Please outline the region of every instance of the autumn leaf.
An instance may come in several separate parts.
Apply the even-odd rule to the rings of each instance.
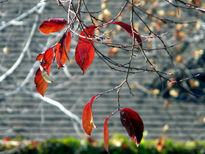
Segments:
[[[10,141],[10,138],[6,137],[2,140],[6,142]]]
[[[36,141],[32,141],[31,144],[33,147],[37,148],[40,142]]]
[[[82,125],[84,130],[86,134],[90,136],[92,131],[93,127],[95,127],[94,122],[92,108],[93,101],[95,100],[96,96],[94,96],[92,97],[90,102],[86,104],[83,110],[82,117]]]
[[[50,49],[47,49],[44,53],[40,54],[36,57],[36,61],[41,61],[42,60],[46,62],[44,63],[52,63],[53,61],[53,48],[48,48]]]
[[[110,114],[108,117],[107,116],[104,122],[104,146],[107,152],[109,151],[109,133],[108,129],[107,124],[108,121],[111,116]]]
[[[36,58],[36,61],[41,61],[44,55],[44,53],[43,54],[39,54]]]
[[[77,45],[76,49],[75,58],[76,61],[80,68],[82,69],[83,73],[84,74],[87,68],[92,64],[94,57],[95,52],[93,47],[86,43],[82,43],[84,44]]]
[[[200,0],[192,0],[192,1],[195,5],[199,5],[200,4]]]
[[[49,76],[50,72],[51,65],[53,62],[54,53],[53,52],[53,48],[50,48],[43,53],[38,55],[36,58],[37,61],[41,61],[40,67],[37,71],[35,75],[34,82],[36,84],[36,88],[39,93],[40,93],[43,97],[48,87],[48,83],[51,83],[52,81]]]
[[[35,82],[37,91],[38,91],[43,97],[48,87],[48,83],[43,79],[42,74],[42,70],[41,72],[40,67],[36,72],[34,82]]]
[[[67,25],[67,21],[65,19],[57,18],[54,18],[47,20],[42,23],[39,27],[39,29],[42,33],[47,34],[48,34],[60,31],[61,30]]]
[[[75,56],[75,58],[76,62],[82,70],[84,75],[87,68],[92,64],[94,57],[95,53],[94,46],[94,42],[86,38],[79,37],[78,43],[76,47]],[[96,26],[92,25],[84,29],[80,34],[82,36],[90,38],[93,38],[94,33]]]
[[[111,48],[108,53],[108,56],[118,56],[118,48]]]
[[[132,33],[134,33],[135,36],[135,38],[140,46],[142,47],[142,41],[140,36],[138,32],[134,29],[134,32],[133,32],[132,31],[132,27],[129,25],[125,23],[121,22],[112,22],[108,24],[116,24],[120,26],[132,37],[134,35]]]
[[[137,113],[133,110],[128,108],[124,108],[120,110],[120,117],[122,125],[125,127],[132,141],[133,140],[136,144],[137,146],[139,145],[143,136],[144,125],[143,122],[138,113]]]
[[[49,76],[51,67],[52,62],[53,64],[54,54],[55,51],[55,57],[59,68],[61,68],[68,59],[68,57],[67,55],[69,51],[71,39],[71,32],[67,32],[69,33],[64,33],[64,34],[61,40],[56,44],[54,48],[50,48],[43,53],[38,55],[36,58],[37,61],[40,61],[40,68],[37,70],[34,81],[35,82],[37,91],[38,91],[43,97],[48,87],[48,83],[51,83],[52,81]]]
[[[38,55],[36,59],[37,61],[41,61],[41,65],[44,71],[45,70],[49,75],[50,71],[51,65],[53,62],[54,53],[53,52],[53,48],[51,48],[47,49],[44,53]]]
[[[162,137],[160,138],[159,138],[156,145],[156,148],[160,153],[164,147],[166,139]]]
[[[58,66],[58,70],[59,69],[64,66],[62,65],[60,59],[62,51],[61,47],[61,43],[58,42],[55,46],[54,49],[55,55],[55,59]]]
[[[63,68],[63,66],[68,59],[68,53],[70,48],[71,38],[71,32],[67,32],[69,33],[64,33],[64,34],[60,41],[56,44],[54,48],[55,54],[56,63],[57,63],[59,70],[62,66]]]

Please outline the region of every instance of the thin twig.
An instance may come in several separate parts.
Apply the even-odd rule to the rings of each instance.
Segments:
[[[7,28],[17,22],[27,17],[37,11],[42,9],[46,6],[46,2],[39,2],[37,5],[30,9],[26,12],[15,18],[6,23],[1,26],[0,27],[0,31],[5,30],[3,29]]]
[[[35,33],[37,27],[37,23],[39,19],[39,15],[37,15],[35,19],[35,21],[32,28],[29,38],[27,40],[26,44],[23,49],[19,57],[11,68],[7,70],[4,74],[0,76],[0,82],[1,82],[7,77],[13,73],[18,67],[21,63],[27,50],[28,50],[31,43],[33,37]]]
[[[72,120],[76,121],[77,123],[81,125],[81,119],[75,114],[68,110],[60,103],[59,102],[45,96],[43,97],[38,93],[27,91],[29,90],[24,90],[24,92],[30,96],[35,97],[33,98],[37,98],[47,103],[57,107],[61,111],[65,114]]]

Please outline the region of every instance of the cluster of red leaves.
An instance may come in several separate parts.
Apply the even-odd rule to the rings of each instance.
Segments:
[[[34,81],[35,82],[37,91],[38,91],[43,97],[48,87],[48,83],[52,82],[49,77],[51,65],[53,61],[54,58],[56,62],[59,70],[64,65],[69,58],[68,57],[69,50],[71,41],[71,32],[66,30],[66,31],[62,37],[59,42],[58,42],[52,47],[47,50],[43,53],[38,55],[36,59],[37,61],[41,61],[40,68],[37,70]],[[82,70],[84,75],[86,69],[92,64],[94,57],[95,53],[95,49],[94,42],[91,40],[94,38],[94,34],[95,30],[97,27],[93,25],[91,25],[84,29],[80,34],[80,35],[77,46],[76,45],[75,58],[76,62]],[[42,33],[47,34],[57,32],[61,30],[67,25],[67,21],[64,19],[55,18],[44,21],[40,26],[39,29]],[[111,22],[108,24],[115,24],[121,26],[133,39],[135,38],[137,42],[141,47],[142,45],[142,41],[140,36],[136,30],[134,29],[129,25],[122,22]]]
[[[138,113],[131,109],[127,108],[122,108],[124,109],[120,109],[120,117],[122,125],[124,126],[127,131],[127,132],[131,139],[132,140],[136,143],[137,147],[139,145],[143,136],[144,126],[143,122],[141,118]],[[94,126],[95,128],[93,114],[92,109],[92,105],[97,96],[93,96],[91,99],[91,101],[86,104],[83,110],[82,117],[82,122],[83,128],[86,134],[90,136],[93,128]],[[111,114],[105,118],[104,125],[104,146],[107,152],[108,150],[109,152],[109,133],[107,125],[109,118],[114,114]]]
[[[69,51],[71,39],[71,32],[65,32],[63,36],[59,42],[53,47],[50,48],[43,53],[38,55],[36,59],[36,60],[41,62],[40,67],[37,71],[35,76],[34,83],[35,81],[37,91],[38,91],[43,97],[48,87],[48,83],[52,82],[50,79],[49,75],[50,73],[51,65],[53,62],[54,57],[55,59],[59,69],[63,66],[68,59],[68,57],[67,55]],[[47,21],[45,21],[40,25],[39,29],[42,33],[49,34],[61,30],[67,25],[67,21],[64,19],[51,19]]]
[[[71,42],[71,32],[66,31],[62,37],[59,42],[58,42],[52,47],[47,50],[43,53],[38,55],[36,59],[37,61],[41,61],[40,68],[37,70],[34,81],[35,82],[37,91],[38,91],[43,97],[48,87],[48,83],[52,82],[51,81],[49,76],[50,72],[51,65],[53,61],[54,58],[56,62],[59,70],[64,65],[69,58],[68,57],[69,50]],[[93,61],[95,52],[94,49],[94,44],[92,40],[86,39],[89,38],[94,38],[94,31],[96,27],[94,26],[89,26],[82,31],[79,38],[78,43],[76,47],[76,51],[75,58],[77,63],[84,73],[89,66],[90,66]],[[40,25],[39,29],[42,33],[47,34],[57,32],[61,30],[67,25],[67,20],[63,19],[54,18],[47,21],[45,21]]]
[[[40,68],[36,72],[34,82],[35,82],[37,90],[43,97],[48,87],[48,83],[51,83],[52,81],[49,76],[51,67],[51,65],[55,60],[59,69],[63,67],[63,66],[69,58],[68,55],[70,47],[71,41],[71,32],[67,29],[62,37],[59,42],[58,42],[52,47],[48,49],[43,53],[38,55],[36,59],[38,61],[40,61]],[[95,52],[95,48],[93,40],[95,29],[98,27],[92,25],[85,28],[80,34],[75,53],[75,58],[76,62],[82,70],[84,75],[86,70],[92,63],[94,58]],[[138,145],[142,139],[144,127],[143,122],[139,115],[134,111],[128,108],[124,108],[120,110],[120,116],[122,124],[126,129],[131,139]],[[90,102],[86,104],[83,110],[82,117],[82,123],[84,131],[87,135],[91,135],[93,127],[95,127],[92,109],[92,105],[94,101],[98,95],[92,97]],[[67,24],[67,20],[63,19],[54,18],[47,21],[45,21],[40,25],[39,29],[42,33],[47,34],[57,32],[63,29]],[[122,22],[111,22],[107,24],[115,24],[120,26],[142,47],[142,41],[140,36],[136,30],[129,25]],[[112,114],[105,118],[104,127],[104,142],[105,148],[108,152],[109,138],[109,133],[107,125],[109,118],[114,114]]]
[[[53,52],[53,48],[51,48],[47,50],[42,54],[39,54],[36,59],[37,61],[41,61],[41,64],[39,69],[37,70],[34,81],[36,85],[36,87],[39,93],[43,96],[45,92],[47,89],[49,81],[50,81],[48,75],[49,77],[51,65],[53,62],[53,58],[54,54]]]

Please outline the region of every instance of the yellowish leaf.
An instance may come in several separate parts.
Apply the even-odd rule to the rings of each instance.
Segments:
[[[182,65],[183,63],[183,59],[181,55],[179,55],[175,57],[175,61],[180,64]]]
[[[174,11],[168,11],[168,16],[175,16],[176,14],[176,12]]]
[[[195,29],[197,31],[201,30],[200,29],[200,22],[201,24],[200,20],[197,20],[195,26],[194,30]]]
[[[136,89],[137,87],[138,86],[134,83],[132,83],[130,87],[132,88],[130,89]]]
[[[152,92],[153,95],[157,95],[161,92],[160,91],[159,89],[156,89],[152,90]]]
[[[159,138],[156,145],[156,149],[160,152],[161,152],[165,144],[165,138],[161,137],[162,138]]]
[[[176,30],[181,30],[182,26],[182,24],[177,24],[176,26]]]
[[[107,3],[102,3],[101,6],[102,11],[103,10],[107,8]]]
[[[191,79],[193,80],[189,80],[189,85],[190,83],[191,88],[199,87],[200,84],[198,80]]]
[[[178,97],[179,95],[179,91],[175,89],[171,89],[169,92],[170,95],[174,97]]]
[[[159,10],[158,12],[159,16],[163,17],[165,15],[165,11],[163,10]]]
[[[168,124],[165,124],[162,129],[163,133],[166,133],[169,129],[169,128]]]
[[[117,56],[118,54],[118,50],[120,49],[116,48],[111,48],[108,53],[108,56]]]
[[[103,12],[104,19],[107,21],[109,21],[111,17],[111,13],[108,9],[104,9]]]
[[[195,50],[193,54],[194,58],[197,59],[202,55],[204,54],[204,52],[201,48],[200,50]]]
[[[4,54],[8,54],[10,52],[10,48],[8,48],[7,46],[3,48],[3,52]]]

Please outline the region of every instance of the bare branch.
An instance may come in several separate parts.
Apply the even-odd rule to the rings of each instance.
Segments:
[[[59,102],[45,96],[43,98],[40,94],[33,92],[29,92],[31,91],[24,90],[25,93],[35,98],[37,98],[47,103],[57,107],[57,108],[69,117],[70,117],[70,119],[75,121],[76,122],[81,125],[81,119],[75,114],[68,110]]]
[[[15,70],[20,64],[23,59],[26,52],[29,48],[30,45],[35,32],[37,27],[37,23],[39,19],[39,15],[36,15],[36,18],[34,23],[29,37],[26,43],[26,44],[23,49],[19,57],[11,68],[7,70],[4,74],[0,76],[0,82],[1,82],[7,77],[12,74]]]
[[[15,18],[6,23],[1,26],[0,27],[0,31],[1,31],[6,28],[10,26],[15,24],[17,22],[21,20],[34,13],[35,12],[39,13],[40,15],[41,13],[44,8],[46,4],[46,2],[41,2],[39,3],[31,9],[30,9],[26,12]]]

